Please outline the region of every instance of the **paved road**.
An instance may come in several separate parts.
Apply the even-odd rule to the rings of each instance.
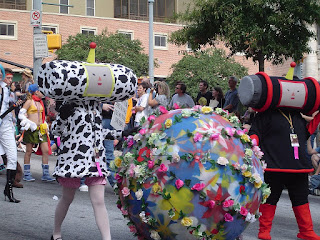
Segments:
[[[55,195],[60,199],[61,193],[61,189],[57,183],[42,183],[40,179],[42,174],[41,165],[41,158],[33,154],[31,164],[32,172],[37,181],[33,182],[24,182],[24,188],[20,189],[14,189],[15,198],[21,199],[21,203],[16,204],[3,201],[3,190],[5,182],[5,177],[4,172],[0,173],[0,219],[0,240],[49,240],[53,229],[54,212],[57,201],[52,199]],[[70,208],[62,229],[64,240],[97,240],[101,239],[100,234],[96,226],[88,193],[78,191],[74,201]],[[288,193],[284,192],[278,207],[274,221],[274,226],[272,232],[273,240],[289,240],[296,239],[297,227],[288,197]],[[129,231],[125,221],[115,204],[117,199],[109,185],[106,188],[106,196],[105,200],[107,207],[111,224],[111,232],[113,240],[127,240],[134,239]],[[310,202],[314,225],[317,233],[320,234],[320,218],[319,203],[320,197],[310,196]],[[257,240],[258,222],[255,222],[246,229],[243,235],[243,240]],[[55,162],[55,157],[50,157],[50,166],[52,171]],[[23,163],[23,153],[18,153],[20,163]]]

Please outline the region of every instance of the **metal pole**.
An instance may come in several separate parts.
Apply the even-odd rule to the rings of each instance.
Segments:
[[[38,71],[40,68],[42,64],[42,58],[36,58],[35,55],[35,49],[33,45],[33,73],[34,81],[37,85],[38,82],[37,77]],[[34,26],[33,29],[33,36],[35,36],[37,34],[42,34],[41,28],[42,26],[42,14],[40,14],[40,25],[38,26]],[[42,3],[41,5],[42,0],[33,0],[33,10],[39,10],[41,13],[41,11]]]
[[[153,28],[153,8],[154,0],[148,0],[149,8],[149,73],[150,83],[153,84],[154,82],[154,58],[153,51],[154,45]]]

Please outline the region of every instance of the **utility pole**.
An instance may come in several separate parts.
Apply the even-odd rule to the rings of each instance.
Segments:
[[[154,58],[153,51],[154,45],[153,28],[153,8],[154,0],[148,0],[149,10],[149,75],[150,83],[153,84],[154,82]]]
[[[33,0],[33,8],[34,10],[38,10],[40,13],[40,23],[38,26],[34,26],[33,29],[33,34],[34,38],[37,34],[42,34],[42,30],[41,32],[42,26],[42,16],[41,5],[42,7],[41,1],[43,0]],[[33,43],[33,74],[35,83],[37,84],[37,77],[38,71],[40,68],[42,64],[42,57],[36,57],[35,52],[35,47]]]

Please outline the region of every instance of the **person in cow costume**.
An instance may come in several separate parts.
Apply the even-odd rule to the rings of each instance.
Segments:
[[[293,70],[296,64],[291,62],[291,68],[286,77],[269,77],[265,72],[260,72],[255,75],[246,76],[241,81],[238,89],[240,100],[246,106],[252,107],[258,112],[252,123],[249,133],[259,146],[264,153],[264,159],[267,165],[265,170],[264,177],[266,183],[268,183],[271,189],[271,194],[265,204],[260,205],[260,211],[262,215],[259,219],[260,225],[258,238],[267,240],[271,238],[270,232],[277,205],[284,187],[288,189],[289,196],[299,229],[297,238],[308,240],[320,240],[320,237],[314,231],[308,201],[308,174],[314,171],[311,162],[307,157],[306,152],[306,142],[310,134],[307,130],[307,123],[300,113],[303,113],[310,116],[319,109],[320,101],[320,89],[319,84],[314,78],[307,78],[303,79],[293,78]]]
[[[51,239],[61,239],[61,226],[69,207],[73,200],[76,191],[80,185],[80,179],[84,177],[89,188],[89,194],[94,209],[95,219],[102,236],[103,240],[111,239],[109,222],[104,200],[104,196],[106,179],[109,173],[106,165],[105,152],[103,141],[105,139],[113,139],[122,137],[131,133],[123,131],[103,129],[102,125],[101,108],[101,103],[107,101],[123,101],[129,98],[135,94],[137,85],[137,79],[132,70],[124,66],[117,64],[94,64],[94,53],[95,43],[91,43],[89,56],[86,62],[82,62],[58,60],[43,64],[39,70],[38,77],[39,90],[46,96],[50,97],[56,101],[58,114],[56,120],[52,123],[51,130],[53,135],[60,136],[60,146],[58,150],[58,157],[56,166],[53,173],[62,187],[62,196],[56,208],[54,224],[54,230]]]

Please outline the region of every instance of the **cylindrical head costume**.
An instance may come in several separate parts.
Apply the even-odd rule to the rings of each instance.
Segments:
[[[60,60],[53,61],[43,64],[38,75],[38,80],[40,91],[45,95],[57,101],[67,101],[67,102],[87,100],[112,101],[123,101],[134,95],[137,87],[137,78],[131,69],[119,64],[101,64],[72,61]]]
[[[240,82],[238,90],[240,100],[243,105],[254,108],[257,112],[262,112],[270,108],[290,108],[299,110],[302,112],[310,115],[318,109],[320,105],[320,85],[315,79],[310,77],[302,79],[294,78],[291,80],[284,77],[271,77],[262,71],[254,75],[245,76]]]

